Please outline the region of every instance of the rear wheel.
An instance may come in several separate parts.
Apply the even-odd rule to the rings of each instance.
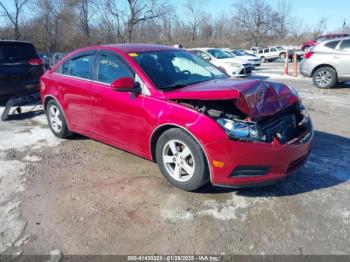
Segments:
[[[176,187],[186,191],[193,191],[205,185],[209,180],[209,170],[203,150],[197,141],[187,133],[181,129],[177,128],[172,128],[163,133],[158,140],[156,147],[156,159],[159,167],[163,175],[168,182]]]
[[[313,84],[322,89],[328,89],[334,87],[337,82],[337,76],[336,72],[333,68],[329,67],[323,67],[316,70],[313,75]]]
[[[46,109],[46,114],[49,126],[54,135],[60,138],[66,138],[72,135],[72,134],[69,130],[62,110],[58,104],[55,100],[51,99],[47,104]]]

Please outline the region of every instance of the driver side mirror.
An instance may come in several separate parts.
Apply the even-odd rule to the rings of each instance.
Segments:
[[[140,93],[141,90],[132,78],[128,77],[124,77],[116,80],[111,83],[111,86],[112,90],[120,92],[127,92],[136,93]]]

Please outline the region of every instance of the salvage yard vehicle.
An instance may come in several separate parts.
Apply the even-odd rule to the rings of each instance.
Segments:
[[[276,48],[277,47],[268,47],[266,48],[261,48],[256,50],[255,53],[258,56],[262,63],[273,61],[277,59],[285,59],[285,50],[281,50]]]
[[[243,61],[247,63],[251,63],[254,67],[258,67],[261,66],[261,62],[259,58],[255,55],[247,55],[244,53],[238,50],[234,49],[222,49],[226,52],[229,52],[234,57],[239,60]]]
[[[337,82],[342,82],[350,80],[350,37],[345,38],[337,39],[330,40],[323,42],[312,48],[304,55],[304,59],[300,65],[300,71],[303,76],[313,78],[313,83],[318,87],[324,89],[331,88],[335,86]]]
[[[247,59],[246,61],[239,59],[235,58],[231,53],[227,53],[223,50],[216,48],[195,48],[187,50],[199,56],[208,61],[217,67],[222,71],[231,76],[236,77],[243,77],[250,76],[254,67]]]
[[[19,95],[28,92],[32,92],[36,91],[39,92],[40,77],[44,71],[44,67],[43,62],[38,55],[34,46],[28,42],[20,41],[2,40],[0,43],[0,95]]]
[[[121,44],[82,48],[68,55],[41,78],[41,95],[50,128],[54,135],[61,138],[68,138],[74,132],[122,149],[157,163],[166,180],[176,187],[189,191],[196,190],[210,181],[215,185],[240,187],[262,185],[280,180],[301,167],[310,153],[313,131],[311,120],[294,89],[282,84],[258,80],[234,80],[205,60],[187,51],[167,46],[139,44]]]

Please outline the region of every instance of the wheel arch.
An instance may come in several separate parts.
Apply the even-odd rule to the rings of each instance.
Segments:
[[[317,66],[312,70],[311,77],[313,77],[315,72],[319,69],[325,67],[329,67],[333,69],[336,73],[337,78],[338,76],[337,71],[335,67],[329,64],[321,64]]]
[[[46,113],[46,108],[48,103],[50,100],[54,100],[59,106],[60,107],[66,122],[68,129],[70,129],[69,121],[66,116],[64,110],[62,106],[58,100],[57,98],[52,95],[48,95],[44,97],[43,102],[43,108]]]
[[[211,181],[211,175],[212,173],[208,155],[205,148],[204,147],[198,138],[191,132],[186,128],[182,126],[172,123],[165,123],[155,128],[151,135],[150,142],[150,150],[152,161],[156,162],[156,155],[155,157],[156,149],[156,145],[159,138],[164,132],[172,128],[178,128],[184,131],[192,137],[199,144],[201,148],[204,153],[207,164],[209,171],[209,176]]]

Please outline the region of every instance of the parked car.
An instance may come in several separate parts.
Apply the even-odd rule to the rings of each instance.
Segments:
[[[350,80],[350,37],[345,38],[337,39],[330,40],[323,42],[312,48],[304,56],[304,60],[301,62],[300,69],[301,74],[306,77],[312,77],[314,85],[320,88],[331,88],[335,86],[337,82],[341,82]]]
[[[329,34],[320,36],[313,40],[308,41],[304,42],[301,48],[305,53],[306,50],[307,52],[309,48],[317,45],[318,43],[329,40],[336,38],[340,38],[350,36],[347,34],[340,33],[342,34]]]
[[[217,48],[195,48],[193,49],[189,49],[189,51],[201,57],[216,66],[222,71],[233,77],[243,77],[250,76],[254,67],[249,61],[243,61],[232,56],[232,54],[229,54],[222,50]]]
[[[17,95],[32,91],[39,90],[40,76],[44,73],[43,61],[39,57],[34,46],[30,42],[0,40],[0,95]]]
[[[51,67],[52,67],[63,58],[69,53],[55,53],[52,55],[51,62]]]
[[[259,58],[255,55],[248,55],[236,49],[223,49],[227,52],[228,52],[236,58],[245,62],[246,63],[250,63],[255,67],[261,66],[261,62]]]
[[[50,69],[50,63],[51,63],[50,59],[46,54],[42,53],[39,52],[38,54],[40,58],[43,62],[44,66],[46,70]]]
[[[303,165],[310,151],[313,134],[311,121],[295,90],[286,85],[258,80],[234,80],[203,59],[185,50],[166,46],[138,44],[126,44],[122,45],[107,45],[80,49],[67,56],[41,78],[41,95],[50,128],[55,135],[62,138],[69,137],[74,131],[156,162],[167,181],[179,188],[190,191],[198,189],[209,181],[213,184],[225,186],[244,186],[271,183],[285,177]]]
[[[257,50],[255,54],[258,56],[261,61],[262,62],[264,63],[268,61],[273,61],[279,59],[285,59],[286,56],[285,51],[286,50],[280,50],[275,47],[268,47],[266,48],[261,48]]]

